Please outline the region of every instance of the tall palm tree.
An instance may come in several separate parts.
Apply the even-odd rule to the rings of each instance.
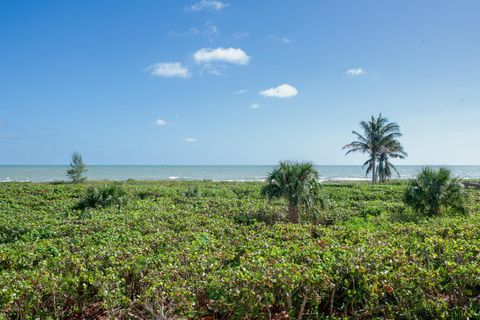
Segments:
[[[366,169],[366,174],[372,173],[372,183],[377,183],[378,173],[377,164],[381,153],[387,151],[386,146],[391,145],[396,139],[401,136],[399,125],[393,122],[389,122],[388,119],[379,114],[379,115],[376,119],[373,115],[369,121],[361,121],[360,125],[363,131],[363,135],[355,131],[351,132],[356,136],[356,140],[344,146],[343,150],[347,149],[346,155],[355,152],[359,152],[368,154],[369,158],[363,165]]]
[[[378,158],[378,165],[377,169],[380,182],[384,182],[392,176],[394,171],[399,177],[400,175],[396,167],[388,160],[391,158],[405,159],[408,155],[404,150],[402,145],[396,140],[392,140],[391,142],[382,147],[382,150]]]
[[[266,184],[262,189],[262,195],[270,199],[275,198],[285,198],[288,203],[288,216],[291,223],[299,223],[299,214],[300,208],[311,212],[324,207],[324,200],[321,194],[321,186],[318,181],[319,177],[318,172],[312,163],[306,162],[290,162],[286,161],[279,164],[266,178]]]

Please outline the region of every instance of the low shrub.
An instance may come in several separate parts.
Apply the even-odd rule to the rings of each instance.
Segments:
[[[185,191],[183,192],[183,196],[189,198],[196,198],[200,196],[201,196],[201,192],[199,188],[195,186],[194,187],[190,187]]]
[[[112,185],[96,186],[92,186],[88,188],[85,195],[76,206],[75,208],[81,210],[99,208],[104,208],[112,206],[116,206],[119,207],[123,205],[127,202],[127,194],[125,190],[118,184],[110,184]]]
[[[467,197],[467,193],[464,186],[459,179],[452,177],[451,171],[445,168],[441,168],[437,170],[426,167],[421,170],[416,179],[410,182],[405,193],[404,200],[406,204],[419,214],[430,216],[436,216],[446,212],[466,214],[468,212],[466,204]]]

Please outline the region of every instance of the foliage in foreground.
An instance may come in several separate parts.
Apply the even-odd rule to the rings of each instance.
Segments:
[[[162,314],[170,319],[200,318],[211,315],[218,319],[267,319],[286,311],[292,318],[315,319],[347,317],[369,319],[373,318],[430,319],[449,318],[480,318],[480,239],[479,192],[469,189],[473,199],[470,216],[432,218],[415,222],[391,222],[408,212],[402,201],[405,185],[330,184],[323,186],[332,204],[326,211],[336,217],[329,226],[280,223],[267,224],[260,218],[284,212],[284,200],[269,202],[260,197],[261,183],[165,182],[131,182],[122,184],[131,201],[123,206],[92,209],[89,215],[69,214],[88,186],[77,184],[0,184],[0,318],[13,319],[81,318],[162,319]],[[187,190],[199,190],[193,198]],[[239,216],[251,218],[247,222]]]
[[[432,216],[440,215],[443,212],[448,212],[466,214],[467,210],[466,204],[467,194],[463,185],[458,178],[452,177],[451,171],[445,168],[434,169],[426,167],[421,170],[416,179],[410,182],[405,193],[405,200],[406,204],[412,207],[417,213]]]

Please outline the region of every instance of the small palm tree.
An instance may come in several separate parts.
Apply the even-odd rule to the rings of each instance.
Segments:
[[[391,158],[405,159],[408,155],[404,150],[402,145],[396,140],[393,140],[389,143],[382,147],[382,150],[378,158],[378,168],[377,166],[378,173],[378,177],[380,182],[384,182],[392,176],[394,171],[399,177],[400,175],[396,167],[388,160]]]
[[[366,175],[372,172],[372,183],[376,183],[378,178],[378,171],[377,167],[380,156],[382,152],[388,152],[387,146],[395,142],[399,144],[396,138],[401,136],[399,124],[387,121],[389,120],[380,114],[376,119],[373,115],[369,121],[361,121],[360,125],[363,131],[363,135],[355,131],[351,132],[356,136],[356,140],[344,146],[342,149],[347,150],[346,155],[355,152],[359,152],[368,154],[369,158],[362,166],[366,168]]]
[[[319,208],[323,208],[325,204],[324,199],[321,194],[321,186],[318,181],[319,177],[318,172],[312,163],[306,162],[280,162],[279,166],[272,171],[266,178],[266,184],[262,189],[262,195],[270,199],[275,198],[285,198],[288,203],[288,216],[291,223],[298,223],[300,209],[304,209],[310,213],[317,211]]]
[[[437,170],[426,167],[421,170],[416,179],[410,182],[405,194],[404,200],[406,204],[414,209],[418,213],[430,216],[435,216],[440,214],[445,210],[449,210],[452,212],[466,214],[467,210],[465,203],[467,198],[467,193],[463,185],[458,178],[453,178],[450,170],[443,168]]]
[[[86,166],[83,161],[82,156],[78,152],[74,152],[71,157],[70,167],[71,168],[67,170],[67,175],[69,176],[73,183],[80,183],[86,180],[86,177],[82,175],[87,171]]]

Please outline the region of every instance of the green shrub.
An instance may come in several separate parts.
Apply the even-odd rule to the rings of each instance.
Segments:
[[[446,211],[449,212],[467,214],[467,209],[466,204],[467,194],[463,185],[459,179],[452,177],[451,171],[445,168],[441,168],[437,170],[426,167],[421,170],[416,179],[410,182],[405,193],[404,200],[406,204],[419,214],[430,216],[436,216]]]
[[[92,186],[88,188],[85,195],[76,206],[76,209],[81,209],[81,210],[97,208],[104,208],[112,206],[117,206],[119,207],[123,205],[127,202],[127,193],[120,185],[116,184],[110,184],[112,185],[96,186]]]

